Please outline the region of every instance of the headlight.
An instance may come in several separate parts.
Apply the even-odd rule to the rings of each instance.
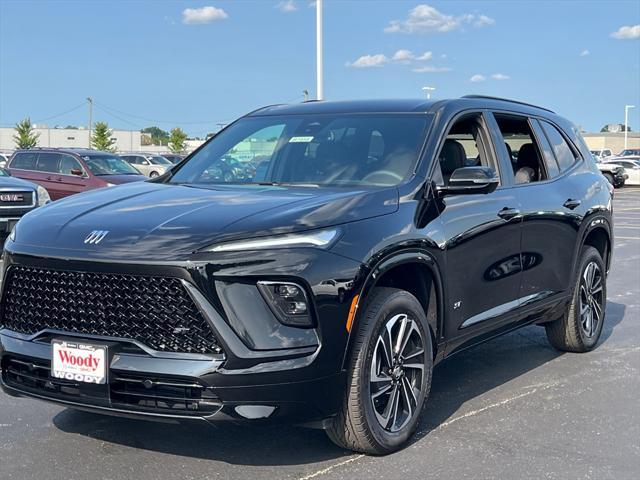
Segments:
[[[295,283],[285,282],[258,281],[257,285],[260,292],[275,315],[282,324],[297,327],[313,327],[313,322],[310,310],[310,305],[303,287]]]
[[[283,235],[247,240],[242,240],[225,243],[220,244],[206,248],[205,251],[217,252],[250,250],[276,248],[313,247],[319,247],[326,248],[339,236],[339,229],[328,229],[309,232],[302,232],[297,234]]]
[[[50,202],[51,200],[49,195],[46,189],[38,184],[37,189],[37,197],[38,203],[37,201],[38,206],[42,206]]]
[[[17,222],[13,227],[8,237],[12,242],[15,242],[16,240],[16,236]]]

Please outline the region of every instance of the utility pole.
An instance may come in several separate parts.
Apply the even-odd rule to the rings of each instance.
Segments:
[[[304,102],[307,102],[309,98],[309,91],[306,89],[304,89],[303,92],[304,98]]]
[[[89,143],[88,148],[91,148],[92,127],[92,115],[93,101],[91,97],[87,97],[88,104],[89,108],[89,122],[88,126],[89,138]]]
[[[626,150],[628,147],[628,113],[629,109],[634,108],[636,107],[633,105],[625,105],[625,113],[624,134],[624,149]]]
[[[432,99],[431,98],[431,92],[435,90],[435,87],[427,86],[425,86],[421,89],[426,93],[427,99],[428,100]]]
[[[317,81],[317,93],[316,91],[317,100],[323,100],[324,96],[323,87],[323,17],[322,8],[323,4],[322,0],[316,0],[316,39]]]

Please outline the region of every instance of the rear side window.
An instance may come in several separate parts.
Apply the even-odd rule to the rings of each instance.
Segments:
[[[49,172],[53,173],[58,171],[58,166],[60,155],[55,153],[40,153],[37,160],[36,165],[36,170],[43,172]]]
[[[37,157],[37,153],[33,152],[22,152],[15,154],[10,164],[10,168],[29,170],[35,170],[35,166]]]
[[[554,126],[545,121],[539,121],[549,141],[561,171],[563,172],[569,169],[576,161],[576,155],[558,129]]]
[[[542,150],[539,145],[529,123],[528,118],[520,116],[507,114],[494,114],[495,119],[502,135],[502,143],[510,159],[515,183],[518,184],[531,183],[546,180],[550,178],[546,166],[543,162]],[[503,147],[498,144],[497,148]]]

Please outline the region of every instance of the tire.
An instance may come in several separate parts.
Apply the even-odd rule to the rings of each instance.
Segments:
[[[602,258],[598,250],[590,246],[585,246],[582,250],[577,272],[578,272],[570,303],[562,317],[555,321],[545,324],[547,337],[552,346],[558,350],[572,352],[586,352],[591,350],[596,346],[601,334],[605,318],[606,294],[606,269]],[[593,280],[590,273],[594,275]]]
[[[413,295],[403,290],[387,287],[374,289],[371,293],[356,331],[348,366],[348,379],[340,409],[327,430],[328,435],[338,446],[358,452],[375,455],[387,454],[399,449],[406,443],[418,427],[421,414],[430,390],[433,361],[433,350],[431,334],[422,305]],[[399,355],[393,355],[391,360],[384,346],[404,343]],[[403,342],[396,340],[403,333],[404,328]],[[394,369],[387,368],[390,362]]]
[[[608,180],[610,184],[615,186],[615,183],[614,178],[611,174],[607,173],[603,173],[604,177]]]
[[[152,171],[149,175],[150,178],[155,178],[159,176],[159,173],[155,171]]]

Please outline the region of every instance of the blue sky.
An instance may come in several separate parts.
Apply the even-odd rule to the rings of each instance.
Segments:
[[[180,1],[166,0],[58,1],[0,0],[0,125],[9,125],[26,116],[47,126],[87,123],[86,96],[95,98],[94,121],[107,121],[111,127],[133,129],[156,125],[167,130],[178,125],[194,136],[217,130],[217,125],[265,104],[300,101],[305,88],[315,95],[315,11],[308,0],[230,0]],[[471,93],[496,95],[533,102],[552,108],[589,131],[598,130],[606,123],[622,123],[625,103],[637,105],[629,117],[632,130],[640,130],[640,1],[379,1],[325,0],[325,95],[326,99],[420,97],[422,85],[436,86],[435,98],[449,98]]]

